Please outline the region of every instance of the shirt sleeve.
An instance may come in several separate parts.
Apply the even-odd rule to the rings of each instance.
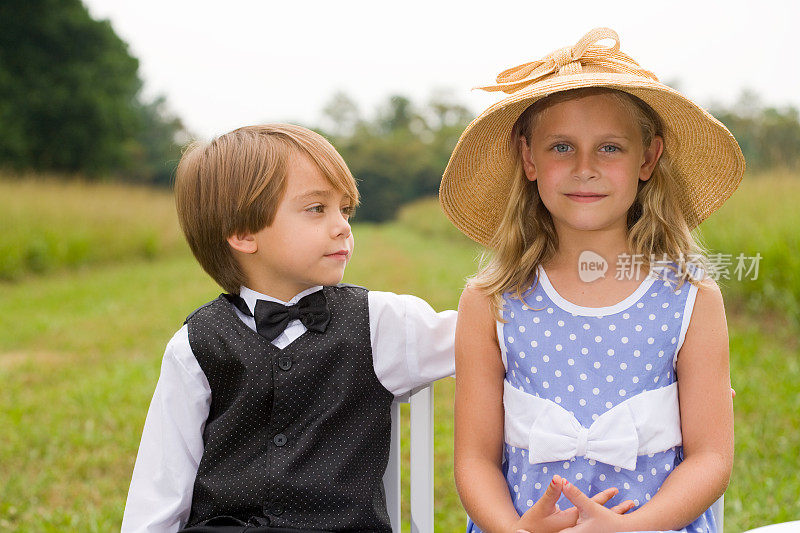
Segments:
[[[370,291],[368,295],[371,339],[375,372],[382,385],[396,396],[404,394],[414,388],[454,374],[454,344],[457,311],[449,310],[437,313],[426,301],[411,295],[400,295],[388,292]]]
[[[186,524],[190,513],[193,488],[197,470],[203,453],[203,432],[210,408],[211,392],[206,378],[192,352],[189,343],[187,326],[184,325],[168,343],[162,363],[161,372],[147,415],[129,490],[121,528],[122,533],[143,532],[176,532]]]

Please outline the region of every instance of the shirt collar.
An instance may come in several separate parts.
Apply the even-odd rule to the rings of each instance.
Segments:
[[[239,295],[243,299],[250,310],[253,314],[257,300],[263,300],[270,301],[282,304],[287,306],[295,304],[302,298],[306,296],[322,289],[322,286],[315,286],[307,289],[299,293],[293,297],[287,302],[265,294],[255,291],[244,286],[241,286]]]

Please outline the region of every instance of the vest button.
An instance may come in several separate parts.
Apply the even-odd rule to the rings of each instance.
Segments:
[[[275,515],[280,515],[282,514],[284,510],[282,505],[280,504],[275,504],[272,508],[271,512]]]
[[[291,368],[292,364],[292,360],[291,358],[287,356],[288,357],[283,357],[279,358],[279,368],[282,370],[287,371]]]
[[[280,447],[285,445],[287,441],[287,437],[283,434],[277,434],[274,438],[273,440],[275,444],[275,445]],[[277,514],[281,514],[279,513],[274,513]]]

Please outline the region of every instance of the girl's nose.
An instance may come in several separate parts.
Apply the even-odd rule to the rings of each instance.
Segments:
[[[573,171],[575,179],[585,180],[583,181],[596,177],[596,172],[593,155],[592,153],[583,151],[583,153],[579,153],[575,158],[575,167]]]

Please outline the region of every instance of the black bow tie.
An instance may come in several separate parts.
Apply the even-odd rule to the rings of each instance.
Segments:
[[[278,337],[286,328],[290,321],[299,319],[307,329],[321,333],[325,331],[330,321],[330,315],[325,296],[321,289],[302,298],[295,304],[287,306],[276,302],[261,300],[256,301],[254,313],[250,312],[249,308],[240,296],[232,295],[226,295],[231,302],[245,314],[254,317],[258,333],[270,341]]]

